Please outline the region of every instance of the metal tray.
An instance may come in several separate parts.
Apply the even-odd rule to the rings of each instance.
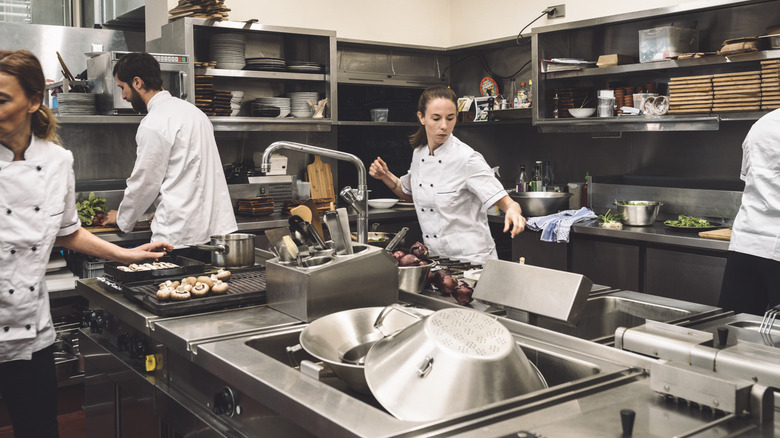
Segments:
[[[117,269],[120,266],[126,266],[126,264],[117,262],[106,262],[104,265],[104,272],[114,280],[118,282],[125,283],[153,280],[180,275],[185,276],[202,273],[205,271],[205,263],[185,257],[173,255],[160,258],[160,261],[170,262],[180,266],[176,268],[162,269],[146,271],[128,272]]]
[[[264,267],[254,267],[238,270],[231,270],[232,275],[228,281],[229,289],[225,295],[214,295],[210,293],[203,297],[193,297],[185,301],[161,301],[156,298],[159,283],[169,280],[173,281],[181,280],[183,276],[175,276],[133,283],[127,283],[122,286],[122,292],[128,299],[140,302],[146,309],[159,316],[174,316],[204,312],[253,304],[266,304],[266,271]],[[209,275],[217,270],[203,274]]]
[[[675,231],[686,232],[695,232],[708,231],[722,228],[726,227],[721,223],[717,223],[710,221],[711,226],[705,227],[686,227],[670,225],[664,223],[664,226]]]

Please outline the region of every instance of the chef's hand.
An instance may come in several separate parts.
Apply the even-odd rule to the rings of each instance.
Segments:
[[[384,181],[390,174],[387,164],[378,156],[370,166],[369,171],[369,175],[377,179]]]
[[[166,255],[168,252],[173,250],[173,246],[171,244],[164,242],[150,242],[134,248],[128,248],[126,254],[126,262],[138,262],[150,259],[156,260]]]
[[[117,215],[118,211],[116,210],[110,210],[107,214],[105,220],[104,218],[103,225],[105,226],[115,224],[117,223]]]
[[[526,219],[522,216],[521,209],[518,203],[514,201],[507,195],[497,202],[498,207],[505,212],[505,226],[502,232],[510,232],[511,237],[513,238],[524,230],[526,225]]]

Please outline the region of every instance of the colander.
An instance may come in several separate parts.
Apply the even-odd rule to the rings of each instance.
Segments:
[[[432,421],[457,413],[545,388],[543,379],[513,339],[508,330],[493,317],[470,309],[450,308],[437,311],[402,331],[378,341],[369,351],[365,360],[365,377],[371,392],[380,404],[395,417],[405,421]]]

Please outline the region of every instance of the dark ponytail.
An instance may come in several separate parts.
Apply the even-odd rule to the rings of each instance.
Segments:
[[[442,98],[450,100],[454,103],[457,109],[457,96],[451,88],[441,85],[426,88],[421,95],[418,101],[417,111],[424,116],[426,112],[428,104],[433,100],[438,98]],[[421,125],[416,132],[409,137],[410,144],[414,148],[426,145],[428,142],[425,127]]]
[[[31,118],[31,131],[35,136],[48,141],[59,143],[59,138],[56,133],[57,125],[56,119],[50,109],[42,104],[45,93],[45,80],[43,71],[39,61],[32,53],[26,50],[0,51],[0,72],[7,74],[16,78],[28,99],[41,105]]]

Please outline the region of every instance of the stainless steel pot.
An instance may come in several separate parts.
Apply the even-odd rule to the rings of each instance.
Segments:
[[[619,213],[623,214],[623,223],[630,226],[647,226],[652,225],[655,221],[662,203],[657,201],[616,201],[615,205]]]
[[[321,317],[310,324],[301,332],[299,339],[300,346],[313,356],[327,364],[329,368],[351,388],[355,390],[366,394],[370,393],[365,379],[364,366],[344,361],[345,355],[362,345],[369,350],[373,343],[385,337],[383,333],[391,333],[401,330],[418,321],[421,317],[415,317],[403,312],[386,312],[385,316],[381,323],[381,330],[374,325],[385,308],[381,307],[370,307],[342,311]],[[425,316],[433,312],[422,309],[413,309]]]
[[[255,264],[255,234],[234,233],[225,235],[213,235],[210,239],[210,244],[206,245],[194,245],[194,247],[201,250],[212,251],[211,257],[212,265],[217,267],[234,268],[249,267]]]
[[[492,316],[469,309],[449,308],[438,311],[392,336],[380,340],[369,350],[365,360],[365,377],[372,394],[382,406],[399,419],[406,421],[432,421],[457,413],[545,388],[545,383],[505,327]]]

